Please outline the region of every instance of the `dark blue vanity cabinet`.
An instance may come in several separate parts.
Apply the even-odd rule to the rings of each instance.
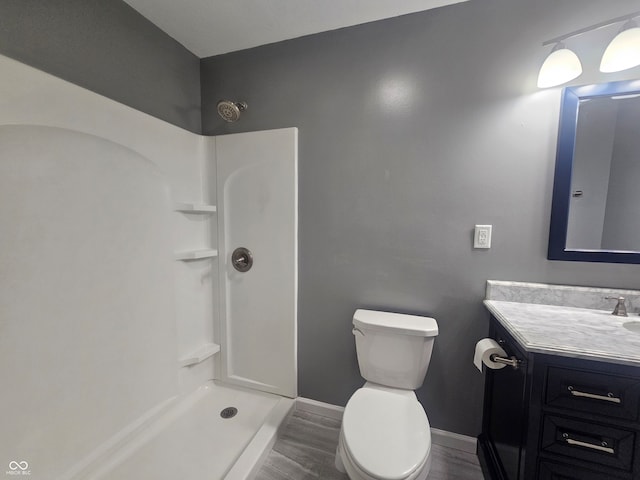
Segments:
[[[509,356],[514,356],[520,360],[519,367],[515,369],[509,366],[499,370],[488,370],[486,376],[482,433],[478,438],[478,453],[486,480],[640,480],[640,367],[566,357],[525,352],[493,316],[489,334],[501,344]]]

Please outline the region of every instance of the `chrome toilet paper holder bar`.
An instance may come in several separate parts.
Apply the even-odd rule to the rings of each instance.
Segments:
[[[497,354],[492,354],[489,359],[493,362],[510,366],[514,369],[518,369],[521,363],[521,360],[519,360],[514,356],[507,358],[500,356]]]

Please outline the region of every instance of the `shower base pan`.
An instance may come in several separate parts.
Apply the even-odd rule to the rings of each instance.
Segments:
[[[294,407],[294,400],[266,393],[221,384],[217,382],[208,382],[187,396],[176,401],[117,444],[107,448],[85,468],[66,478],[73,479],[110,480],[170,479],[201,480],[238,480],[250,478],[275,441],[279,428]],[[237,409],[237,413],[230,415],[230,407]]]

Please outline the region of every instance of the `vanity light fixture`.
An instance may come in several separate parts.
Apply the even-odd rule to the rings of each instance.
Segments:
[[[571,50],[565,47],[563,43],[558,43],[554,48],[541,67],[538,78],[537,85],[540,88],[546,88],[560,85],[576,78],[582,73],[582,65],[577,55]]]
[[[602,58],[600,71],[608,73],[625,70],[640,65],[640,29],[633,19],[640,16],[640,11],[599,23],[544,42],[543,46],[555,44],[554,48],[544,62],[540,70],[537,83],[539,88],[546,88],[560,85],[576,78],[582,73],[582,65],[576,54],[567,48],[562,42],[567,39],[627,20],[619,34],[611,41]]]
[[[609,44],[603,55],[600,67],[600,72],[616,72],[624,70],[640,65],[640,29],[634,20],[629,20],[624,26],[622,30]]]

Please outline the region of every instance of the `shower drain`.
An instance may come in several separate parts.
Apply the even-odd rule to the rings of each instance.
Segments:
[[[224,419],[228,419],[234,417],[237,413],[238,412],[237,408],[233,407],[226,407],[228,408],[224,408],[220,413],[220,416]]]

